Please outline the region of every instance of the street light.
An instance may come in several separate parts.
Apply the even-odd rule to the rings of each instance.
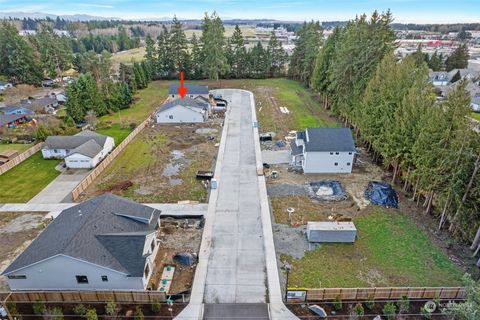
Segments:
[[[285,292],[285,302],[287,302],[288,296],[288,288],[289,274],[292,268],[290,264],[288,262],[284,262],[284,268],[286,272]]]

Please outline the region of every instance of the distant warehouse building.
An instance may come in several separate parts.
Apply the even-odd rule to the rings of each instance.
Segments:
[[[208,113],[209,105],[198,100],[198,99],[185,98],[183,99],[177,99],[164,104],[156,114],[156,123],[192,123],[205,122],[208,118]]]
[[[336,222],[331,221],[327,222],[307,222],[307,238],[309,242],[324,243],[351,243],[355,242],[357,230],[353,222]]]
[[[292,165],[303,169],[304,173],[351,173],[356,151],[354,142],[351,130],[346,128],[309,128],[304,131],[297,133],[296,138],[291,142],[292,158]]]

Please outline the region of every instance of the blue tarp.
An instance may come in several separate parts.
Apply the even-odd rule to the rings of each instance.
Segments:
[[[183,265],[190,266],[191,266],[195,263],[196,259],[192,254],[188,253],[179,253],[174,256],[174,261]]]
[[[374,181],[370,181],[365,192],[365,198],[373,204],[377,205],[381,205],[388,208],[398,208],[398,199],[397,195],[395,191],[390,184],[382,182]]]

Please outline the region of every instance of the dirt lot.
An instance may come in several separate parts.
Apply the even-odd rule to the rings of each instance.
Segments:
[[[158,285],[161,279],[163,268],[168,265],[175,266],[175,271],[173,281],[168,294],[178,294],[191,289],[195,270],[195,265],[191,266],[184,266],[174,260],[174,256],[178,253],[188,253],[198,255],[202,235],[201,220],[197,219],[193,220],[167,218],[162,220],[162,224],[159,236],[161,242],[155,263],[156,266],[149,286],[154,290],[158,289]]]
[[[48,220],[44,220],[45,214],[41,213],[25,213],[3,212],[0,215],[0,272],[4,270],[14,259],[19,254],[27,247],[46,226],[48,224]],[[5,290],[8,288],[4,278],[0,276],[0,291]]]
[[[149,202],[172,203],[183,200],[206,202],[207,198],[207,190],[203,182],[196,179],[196,171],[201,170],[213,170],[217,149],[216,145],[220,140],[222,119],[216,119],[210,122],[198,124],[166,125],[155,125],[144,130],[116,159],[105,172],[101,174],[80,199],[82,201],[106,192],[111,192],[141,202]]]

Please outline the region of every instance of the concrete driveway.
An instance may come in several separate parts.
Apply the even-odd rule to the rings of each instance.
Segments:
[[[58,177],[49,184],[33,198],[27,203],[35,204],[43,204],[73,202],[71,195],[71,191],[87,176],[90,171],[85,169],[70,169],[70,170],[62,172]]]

